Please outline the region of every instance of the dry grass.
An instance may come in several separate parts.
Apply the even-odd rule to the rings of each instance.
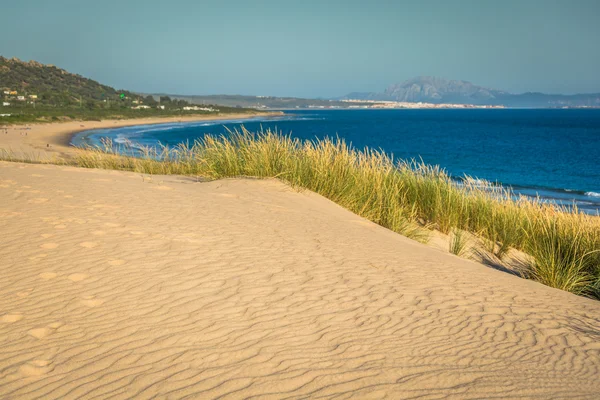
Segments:
[[[500,259],[512,248],[524,251],[535,259],[528,267],[525,275],[547,285],[578,294],[600,298],[600,218],[579,213],[576,209],[560,208],[523,197],[517,198],[510,191],[484,182],[467,179],[460,186],[441,169],[415,162],[397,162],[384,152],[370,149],[358,150],[346,144],[343,139],[304,141],[270,131],[252,133],[242,128],[225,136],[216,137],[208,135],[190,145],[185,144],[172,148],[164,147],[158,151],[148,149],[134,157],[120,155],[129,148],[116,148],[110,141],[99,147],[82,150],[70,163],[81,167],[125,170],[151,174],[175,174],[207,177],[212,179],[249,176],[263,178],[278,178],[296,187],[311,190],[372,221],[394,231],[423,242],[427,241],[430,229],[437,229],[446,234],[454,232],[450,251],[460,253],[464,250],[463,238],[456,235],[459,229],[475,234],[486,242],[491,253]]]

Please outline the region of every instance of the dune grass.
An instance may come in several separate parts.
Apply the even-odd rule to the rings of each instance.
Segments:
[[[463,237],[457,238],[456,232],[460,230],[472,233],[488,243],[488,250],[500,259],[513,247],[533,256],[524,276],[550,286],[582,295],[600,298],[600,218],[579,213],[576,208],[570,209],[544,204],[540,201],[523,197],[516,198],[509,190],[483,182],[467,179],[461,185],[454,181],[440,168],[413,161],[396,161],[382,151],[370,149],[359,150],[338,139],[304,141],[271,131],[252,133],[243,128],[218,137],[208,135],[192,144],[183,144],[174,148],[146,149],[135,157],[121,155],[127,148],[116,148],[110,141],[99,147],[82,150],[70,163],[81,167],[125,170],[151,174],[177,174],[213,178],[240,177],[277,178],[295,187],[314,191],[357,214],[391,230],[426,243],[432,228],[447,234],[454,232],[450,250],[460,253],[464,250]]]
[[[466,254],[467,250],[467,244],[468,240],[465,232],[459,229],[453,229],[451,237],[449,241],[449,252],[458,256],[462,256]]]

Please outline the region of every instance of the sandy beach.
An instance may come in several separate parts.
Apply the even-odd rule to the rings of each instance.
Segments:
[[[78,132],[95,129],[176,122],[186,122],[210,120],[220,120],[250,118],[260,116],[269,116],[280,115],[279,111],[271,113],[249,114],[248,113],[212,115],[202,115],[174,117],[162,117],[93,121],[75,121],[60,123],[25,124],[19,125],[0,126],[0,149],[9,150],[16,156],[31,159],[46,160],[55,157],[68,157],[75,150],[70,144],[71,138]]]
[[[275,180],[227,180],[204,182],[182,177],[145,176],[135,173],[0,162],[0,347],[0,399],[255,398],[458,399],[493,398],[597,398],[600,386],[600,303],[519,278],[414,242],[365,220],[310,192],[298,192]]]

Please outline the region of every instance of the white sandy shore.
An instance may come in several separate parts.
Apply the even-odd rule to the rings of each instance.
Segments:
[[[455,399],[493,398],[597,398],[600,391],[600,303],[506,274],[414,242],[364,220],[311,192],[299,193],[274,180],[228,180],[204,183],[181,177],[145,177],[134,173],[0,162],[0,399],[257,398]]]
[[[165,123],[174,122],[206,121],[236,119],[242,118],[265,117],[282,114],[278,112],[271,113],[249,114],[248,113],[211,115],[196,115],[173,117],[161,117],[95,121],[74,121],[63,123],[50,123],[4,126],[0,126],[0,149],[9,150],[17,156],[34,159],[46,159],[54,157],[68,157],[75,150],[70,144],[71,138],[78,132],[94,129],[105,128],[113,128],[127,126]]]

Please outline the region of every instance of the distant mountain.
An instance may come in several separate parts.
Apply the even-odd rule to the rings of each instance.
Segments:
[[[600,107],[600,93],[589,94],[561,95],[534,93],[512,94],[504,91],[482,87],[467,81],[457,80],[449,80],[435,77],[421,76],[390,86],[382,93],[350,93],[340,99],[375,100],[389,100],[403,102],[422,102],[438,104],[443,103],[456,104],[501,105],[512,107]]]
[[[435,103],[465,103],[478,104],[484,102],[494,101],[507,93],[478,86],[466,81],[454,80],[450,80],[434,77],[418,77],[406,81],[402,83],[389,86],[384,93],[398,101],[415,102],[423,101]]]

